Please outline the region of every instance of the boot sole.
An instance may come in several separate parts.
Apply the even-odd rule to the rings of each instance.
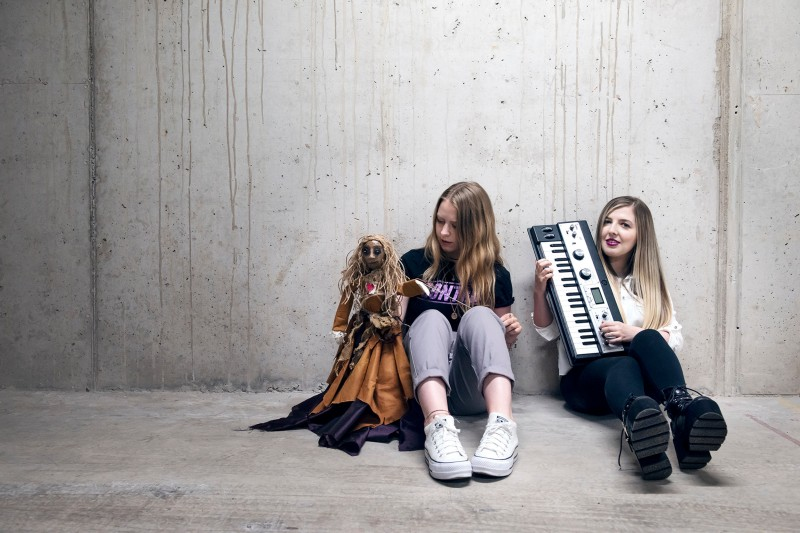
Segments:
[[[711,455],[709,451],[689,451],[681,441],[677,439],[673,439],[676,453],[679,463],[679,467],[683,470],[693,470],[700,469],[706,466],[711,459]]]
[[[692,402],[684,416],[684,428],[689,429],[685,433],[687,441],[686,446],[688,452],[705,452],[719,450],[727,435],[727,426],[717,404],[709,398],[699,398]]]
[[[665,479],[671,475],[672,469],[670,462],[665,452],[669,445],[670,428],[661,410],[655,407],[648,407],[638,413],[632,424],[631,432],[628,436],[628,443],[636,458],[641,470],[641,475],[644,480],[660,480]]]
[[[639,462],[642,472],[642,478],[645,480],[660,480],[665,479],[671,475],[672,471],[671,465],[666,453],[662,452],[661,453],[649,456],[639,460]]]
[[[633,422],[628,440],[630,447],[638,459],[658,454],[666,451],[669,441],[670,431],[669,426],[660,409],[654,408],[646,408],[639,412]]]
[[[709,413],[702,416],[695,421],[689,433],[688,446],[690,451],[694,452],[701,451],[715,451],[719,449],[723,443],[727,435],[727,425],[720,414]]]

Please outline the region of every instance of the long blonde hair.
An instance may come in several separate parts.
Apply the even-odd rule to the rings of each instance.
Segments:
[[[613,290],[619,302],[620,278],[631,275],[631,292],[642,301],[644,310],[643,327],[647,329],[657,329],[668,325],[672,319],[672,304],[663,273],[652,215],[646,204],[639,198],[628,196],[620,196],[609,201],[603,209],[598,219],[595,240],[601,260],[611,282]],[[625,272],[615,272],[601,246],[602,230],[606,218],[616,209],[631,206],[634,213],[636,232],[636,243],[629,257]]]
[[[455,262],[455,273],[461,284],[458,299],[465,308],[475,304],[495,308],[495,264],[503,265],[500,243],[496,233],[495,218],[491,202],[485,190],[477,182],[458,182],[447,188],[439,198],[434,209],[431,231],[427,238],[425,246],[425,255],[432,263],[422,276],[427,281],[431,281],[436,275],[447,260],[444,256],[437,238],[436,225],[437,214],[441,203],[447,199],[454,205],[457,215],[456,230],[459,246],[459,255]],[[474,301],[468,300],[470,291]]]

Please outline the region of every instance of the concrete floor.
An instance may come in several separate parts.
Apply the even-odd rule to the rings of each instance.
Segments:
[[[548,396],[516,396],[514,413],[520,428],[520,458],[513,474],[504,480],[474,479],[468,482],[443,484],[428,477],[422,452],[397,452],[397,443],[368,443],[358,457],[317,446],[317,437],[308,430],[273,433],[238,431],[251,424],[286,415],[291,406],[310,395],[305,393],[86,393],[0,391],[0,531],[284,531],[606,531],[800,531],[800,397],[718,398],[729,425],[729,438],[705,470],[681,473],[670,447],[674,471],[667,481],[642,482],[631,454],[623,451],[621,471],[618,467],[619,423],[610,418],[586,418],[567,412],[559,399]],[[482,418],[461,418],[462,442],[470,453],[481,436]]]

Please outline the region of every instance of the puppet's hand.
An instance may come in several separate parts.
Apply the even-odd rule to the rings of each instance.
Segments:
[[[335,330],[331,332],[331,336],[340,344],[342,343],[345,336],[345,333],[341,331],[335,331]]]
[[[370,316],[370,321],[380,339],[385,343],[393,341],[399,331],[400,323],[397,318],[391,316],[374,314]]]
[[[430,288],[422,281],[418,279],[412,279],[402,283],[398,289],[398,293],[403,296],[409,297],[409,298],[425,294],[426,296],[430,294]]]

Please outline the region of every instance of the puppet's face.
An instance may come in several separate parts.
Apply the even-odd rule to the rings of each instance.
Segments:
[[[383,246],[378,240],[370,240],[363,244],[361,251],[362,260],[369,270],[372,271],[380,269],[384,264],[386,256]]]

